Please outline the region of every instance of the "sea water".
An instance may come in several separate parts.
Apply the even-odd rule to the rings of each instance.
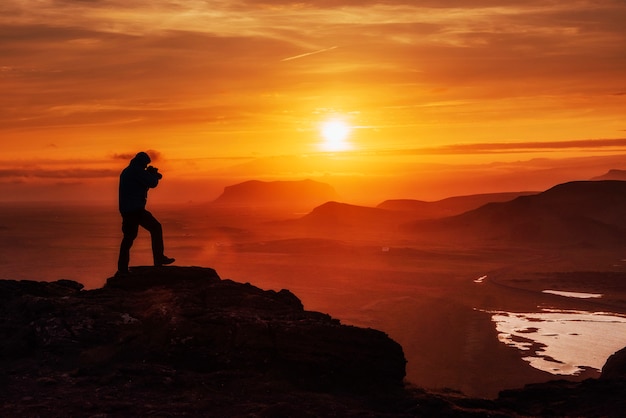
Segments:
[[[586,368],[601,370],[609,356],[626,346],[626,315],[612,313],[564,310],[544,310],[540,312],[526,313],[500,312],[492,312],[492,319],[499,334],[498,338],[502,343],[518,349],[525,353],[523,359],[535,368],[556,375],[577,375]]]
[[[565,291],[549,290],[543,290],[542,293],[551,294],[561,296],[581,299],[600,298],[604,295],[601,294],[594,293],[572,292]]]

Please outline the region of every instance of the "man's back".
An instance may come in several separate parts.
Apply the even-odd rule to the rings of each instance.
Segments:
[[[159,176],[149,171],[145,170],[145,166],[144,162],[135,158],[131,162],[120,174],[119,191],[119,209],[121,213],[127,213],[139,210],[144,209],[146,204],[148,189],[158,186]]]

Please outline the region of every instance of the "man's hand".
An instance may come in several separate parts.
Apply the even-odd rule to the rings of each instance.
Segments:
[[[158,180],[162,178],[162,174],[158,172],[158,168],[152,166],[148,166],[146,169],[149,173],[154,175],[157,176]]]

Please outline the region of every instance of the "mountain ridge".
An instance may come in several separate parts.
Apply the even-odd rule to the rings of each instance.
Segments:
[[[430,218],[435,212],[441,214],[442,205],[429,215],[423,209],[423,205],[418,203],[422,208],[417,210],[390,210],[390,206],[414,207],[414,201],[390,201],[385,205],[374,207],[362,206],[336,202],[328,202],[314,208],[310,213],[290,223],[309,230],[313,233],[326,230],[349,230],[357,234],[372,230],[400,233],[421,241],[450,241],[530,245],[583,246],[589,245],[599,247],[626,245],[626,218],[622,217],[626,209],[626,182],[614,180],[583,180],[559,184],[541,192],[521,192],[509,201],[504,194],[471,195],[466,199],[452,201],[461,202],[461,207],[476,205],[494,195],[499,199],[455,215]]]
[[[231,207],[288,208],[301,209],[309,209],[330,200],[338,199],[338,195],[334,188],[328,184],[308,179],[296,181],[269,181],[251,180],[225,187],[223,193],[210,204],[214,206]]]
[[[410,212],[414,218],[421,218],[425,219],[452,216],[477,208],[487,203],[508,201],[520,196],[540,193],[538,192],[528,191],[524,192],[513,192],[491,193],[477,194],[461,196],[454,196],[435,201],[427,201],[408,199],[391,199],[383,202],[376,206],[377,208],[397,211]]]
[[[508,202],[493,202],[456,216],[436,220],[418,221],[406,225],[411,231],[427,234],[431,237],[446,238],[454,234],[454,239],[461,240],[488,241],[540,245],[584,245],[601,246],[626,245],[626,221],[622,215],[626,208],[626,182],[610,180],[602,181],[574,181],[557,185],[543,192],[534,195],[520,196]]]
[[[626,170],[616,169],[610,169],[610,170],[605,173],[605,174],[598,176],[593,177],[590,179],[596,181],[599,180],[611,180],[626,181]]]

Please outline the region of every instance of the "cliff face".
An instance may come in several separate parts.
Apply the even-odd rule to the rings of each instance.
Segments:
[[[580,382],[551,382],[502,393],[497,400],[470,399],[454,392],[435,393],[404,386],[405,360],[401,347],[380,331],[347,326],[323,313],[305,311],[299,299],[288,291],[266,291],[253,286],[220,279],[213,269],[194,267],[137,267],[128,278],[110,278],[102,289],[84,291],[79,283],[63,280],[54,283],[0,280],[0,416],[48,417],[69,416],[217,416],[221,417],[248,416],[284,417],[291,416],[401,417],[424,416],[535,416],[539,415],[620,416],[625,409],[626,373],[624,368],[626,349],[616,353],[603,369],[603,379]]]
[[[626,379],[626,348],[624,348],[611,355],[607,361],[602,370],[601,379],[606,380],[613,380]]]
[[[151,403],[156,412],[182,401],[187,407],[213,410],[215,398],[225,403],[224,408],[239,408],[243,414],[246,405],[265,392],[297,392],[362,394],[387,392],[402,388],[405,371],[405,359],[401,347],[382,332],[343,325],[326,314],[305,311],[299,299],[288,291],[265,291],[250,285],[220,279],[213,269],[189,267],[134,268],[130,277],[110,278],[102,289],[82,291],[79,283],[68,281],[51,282],[0,281],[1,325],[2,399],[6,412],[36,412],[45,415],[46,408],[75,412],[85,406],[95,412],[102,407],[142,415]],[[188,396],[201,397],[196,402]],[[230,387],[225,393],[221,386]]]

